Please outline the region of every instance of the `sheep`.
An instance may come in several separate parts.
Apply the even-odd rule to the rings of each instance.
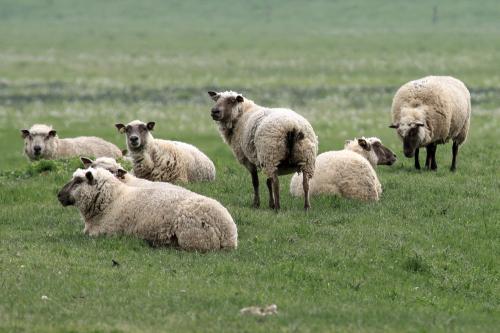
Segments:
[[[194,146],[182,142],[162,140],[153,138],[151,132],[155,126],[155,122],[151,122],[145,123],[138,120],[135,120],[126,125],[122,124],[114,124],[120,133],[125,133],[127,137],[126,141],[129,155],[133,163],[133,171],[135,176],[153,181],[178,182],[213,181],[216,173],[214,164],[207,156]]]
[[[85,169],[92,167],[93,168],[102,168],[107,170],[114,175],[122,182],[127,185],[135,187],[150,188],[165,188],[169,189],[173,191],[182,191],[189,192],[189,190],[179,186],[170,183],[164,182],[154,182],[144,179],[135,177],[129,173],[113,158],[103,157],[93,160],[87,157],[81,157],[80,159]]]
[[[315,172],[314,176],[310,182],[310,191],[311,195],[323,194],[335,194],[344,197],[366,201],[378,201],[382,193],[382,188],[374,169],[375,165],[392,165],[396,160],[395,154],[381,143],[380,139],[376,138],[364,138],[347,140],[343,150],[339,151],[331,151],[320,154],[316,157]],[[297,197],[305,195],[300,185],[300,179],[296,173],[291,179],[290,188],[290,194]]]
[[[419,148],[426,147],[427,153],[425,168],[432,170],[437,170],[436,156],[437,144],[443,144],[451,140],[453,141],[451,171],[456,171],[456,160],[459,146],[466,141],[470,124],[471,108],[470,94],[464,83],[457,79],[449,76],[428,76],[405,84],[399,88],[394,97],[392,105],[392,124],[388,127],[397,129],[397,134],[403,142],[404,155],[409,158],[415,156],[415,169],[420,169],[419,156]]]
[[[378,165],[391,165],[395,163],[396,159],[396,155],[388,148],[383,145],[380,139],[376,137],[372,137],[368,138],[363,137],[359,139],[350,140],[346,140],[345,144],[344,149],[353,151],[365,157],[374,168]]]
[[[50,126],[42,124],[35,124],[29,129],[22,129],[21,134],[24,141],[24,152],[30,161],[42,159],[51,159],[76,157],[82,155],[88,155],[96,157],[100,157],[104,156],[117,158],[122,156],[120,149],[113,144],[97,137],[81,137],[60,139],[57,135],[57,132]]]
[[[237,160],[250,172],[254,191],[253,207],[260,207],[258,170],[262,169],[267,177],[267,185],[269,192],[269,207],[276,210],[280,210],[279,183],[278,176],[294,172],[301,172],[303,176],[303,186],[305,194],[304,206],[306,210],[310,208],[309,191],[309,179],[314,175],[314,165],[317,152],[318,141],[313,129],[307,120],[290,109],[261,107],[252,101],[233,91],[218,92],[208,91],[209,95],[216,104],[211,110],[211,117],[218,123],[220,132],[223,139],[231,148]]]
[[[154,246],[175,246],[185,250],[207,251],[222,249],[235,249],[237,245],[237,228],[229,212],[218,201],[190,192],[177,192],[164,188],[143,188],[129,186],[123,183],[107,170],[100,168],[76,169],[72,178],[58,193],[58,199],[63,206],[75,206],[79,209],[85,224],[84,233],[90,236],[121,234],[135,236],[148,242]]]

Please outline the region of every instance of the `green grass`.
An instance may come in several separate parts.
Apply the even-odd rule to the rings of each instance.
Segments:
[[[268,2],[196,1],[3,1],[0,9],[0,332],[210,332],[233,331],[260,332],[373,332],[430,331],[495,332],[500,325],[499,259],[500,255],[500,173],[499,169],[500,87],[500,7],[496,1],[369,1],[329,2],[272,1]],[[239,248],[234,252],[202,254],[151,248],[140,240],[124,237],[90,238],[82,234],[83,225],[75,208],[62,208],[55,195],[79,164],[77,160],[28,163],[23,154],[19,130],[39,121],[55,125],[60,136],[98,135],[124,147],[124,141],[112,124],[137,119],[157,121],[155,136],[194,143],[214,160],[219,175],[216,183],[188,185],[190,189],[217,199],[229,209],[239,228]],[[208,113],[211,106],[206,90],[235,89],[264,105],[290,107],[309,118],[320,138],[320,152],[341,148],[346,138],[377,135],[400,157],[395,166],[376,169],[385,192],[380,203],[368,204],[325,196],[312,199],[313,209],[307,214],[302,211],[302,201],[288,195],[289,176],[281,178],[282,211],[277,214],[265,208],[251,209],[252,194],[250,177],[223,143]],[[472,91],[473,115],[469,140],[459,152],[457,173],[450,174],[451,144],[437,147],[438,172],[414,171],[412,161],[402,157],[401,144],[389,128],[391,99],[397,87],[406,81],[430,74],[452,74],[463,80]],[[263,318],[240,316],[239,311],[243,306],[277,304],[279,315]],[[432,19],[434,5],[438,14],[435,24]],[[267,195],[263,183],[260,190],[263,200]]]

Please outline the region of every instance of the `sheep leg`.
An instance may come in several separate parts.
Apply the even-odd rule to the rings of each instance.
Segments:
[[[254,191],[254,195],[253,206],[254,208],[258,208],[260,205],[259,185],[259,181],[257,169],[255,165],[251,165],[247,167],[251,174],[252,179],[252,183]]]
[[[435,142],[433,145],[432,151],[432,155],[430,163],[430,169],[435,171],[436,169],[437,171],[436,154],[437,149],[437,145]]]
[[[430,167],[432,156],[432,149],[431,145],[427,145],[429,146],[426,146],[426,157],[425,168],[427,169],[431,168]]]
[[[452,163],[450,169],[452,172],[456,171],[456,156],[457,158],[459,144],[455,141],[453,142],[452,151]]]
[[[426,146],[427,153],[426,162],[426,164],[425,165],[426,169],[435,170],[437,169],[437,165],[435,159],[435,154],[437,149],[437,145],[436,143],[432,143]]]
[[[419,148],[416,148],[415,153],[415,167],[418,171],[419,170],[421,169],[419,161]]]
[[[272,179],[268,177],[266,183],[268,188],[269,194],[269,207],[270,209],[274,209],[275,207],[273,192],[272,187]]]
[[[307,210],[312,206],[310,206],[309,191],[309,177],[307,173],[303,172],[303,182],[304,200],[304,209]]]
[[[276,171],[273,175],[272,180],[272,186],[274,198],[274,208],[277,212],[280,208],[280,203],[279,186],[279,182],[277,173]]]

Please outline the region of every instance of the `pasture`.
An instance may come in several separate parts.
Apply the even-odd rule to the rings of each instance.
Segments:
[[[124,1],[0,0],[0,332],[333,332],[425,332],[429,331],[494,332],[500,327],[500,142],[500,8],[497,1],[349,1],[343,2],[259,1]],[[238,226],[239,246],[236,251],[200,254],[167,248],[155,249],[131,237],[89,237],[82,234],[83,224],[75,207],[62,207],[55,196],[79,165],[77,160],[29,163],[22,154],[23,142],[18,131],[35,123],[52,123],[61,138],[94,134],[125,148],[125,140],[112,125],[133,120],[156,121],[154,136],[188,142],[202,149],[214,162],[218,172],[215,183],[189,184],[187,188],[218,200],[229,210]],[[281,177],[282,209],[278,214],[264,207],[253,209],[251,176],[234,158],[228,146],[223,143],[209,113],[212,105],[207,90],[237,90],[262,105],[290,107],[308,119],[319,137],[319,152],[342,149],[345,140],[360,136],[377,136],[399,156],[395,166],[376,168],[384,191],[380,202],[371,204],[324,196],[311,198],[312,209],[305,214],[302,200],[289,196],[289,176]],[[402,145],[389,125],[391,98],[402,83],[430,74],[455,76],[466,83],[472,94],[472,116],[469,140],[459,150],[457,172],[450,174],[451,144],[437,146],[438,172],[415,171],[412,160],[403,157]],[[245,306],[277,304],[279,314],[265,318],[239,315],[239,310]],[[261,198],[267,203],[267,191],[261,176]]]

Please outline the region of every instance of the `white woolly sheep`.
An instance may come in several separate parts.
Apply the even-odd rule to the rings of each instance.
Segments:
[[[92,160],[86,157],[81,157],[81,161],[85,169],[92,167],[93,168],[102,168],[107,170],[114,175],[122,182],[127,185],[135,187],[150,188],[166,188],[173,191],[181,191],[190,192],[190,191],[180,186],[175,185],[167,182],[155,182],[140,178],[138,178],[129,173],[113,158],[103,157]]]
[[[405,157],[415,157],[415,168],[420,170],[419,155],[419,148],[426,147],[427,153],[425,166],[429,169],[437,170],[436,156],[437,144],[447,143],[451,138],[453,142],[451,171],[456,171],[456,159],[459,147],[467,138],[470,123],[471,107],[470,93],[462,81],[448,76],[429,76],[405,84],[397,91],[392,104],[392,121],[391,128],[396,128],[398,136],[402,139]]]
[[[110,157],[117,158],[122,156],[120,149],[113,144],[97,137],[86,137],[68,138],[62,139],[58,138],[57,133],[51,126],[40,124],[35,124],[29,129],[24,129],[20,131],[25,142],[24,149],[25,154],[30,160],[47,159],[67,158],[76,157],[83,155],[98,157],[106,156]]]
[[[318,155],[316,160],[314,177],[310,180],[310,191],[311,195],[323,194],[333,194],[348,198],[357,199],[365,201],[378,201],[382,192],[382,188],[374,169],[377,164],[382,165],[391,165],[396,161],[396,157],[392,151],[384,146],[378,138],[371,138],[365,139],[364,137],[360,139],[347,140],[343,150],[326,152]],[[299,176],[296,174],[291,178],[290,191],[293,196],[304,196]]]
[[[216,173],[214,164],[207,156],[194,146],[181,142],[157,139],[153,138],[151,132],[155,126],[155,122],[144,123],[138,120],[135,120],[126,125],[122,124],[115,124],[116,128],[122,133],[126,133],[128,151],[133,163],[133,172],[137,177],[147,179],[153,181],[178,182],[213,181]]]
[[[79,209],[85,223],[84,233],[91,236],[121,234],[136,236],[147,241],[154,246],[177,246],[182,249],[204,251],[223,249],[233,249],[237,247],[237,228],[229,212],[221,204],[214,200],[191,192],[171,191],[165,188],[143,188],[129,186],[123,183],[108,171],[101,168],[90,168],[85,170],[79,169],[73,174],[73,178],[58,192],[58,198],[63,206],[74,205]]]
[[[219,125],[219,130],[224,140],[231,148],[238,161],[247,168],[251,175],[254,189],[254,207],[260,206],[258,170],[262,169],[267,177],[267,185],[269,192],[269,207],[278,210],[280,207],[278,175],[286,174],[294,172],[301,172],[303,176],[303,186],[305,194],[304,208],[308,209],[310,205],[308,192],[309,180],[314,175],[314,165],[317,152],[318,141],[313,129],[307,120],[290,109],[263,107],[235,92],[230,91],[222,92],[209,91],[209,96],[217,103],[211,110],[211,116]]]

